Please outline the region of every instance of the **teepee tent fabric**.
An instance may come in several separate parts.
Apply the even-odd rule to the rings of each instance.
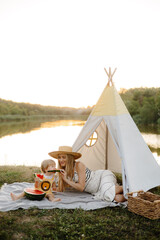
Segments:
[[[103,92],[85,124],[75,142],[73,145],[73,150],[81,153],[83,155],[80,159],[86,166],[93,170],[102,169],[108,169],[114,172],[122,173],[124,194],[134,191],[142,190],[147,191],[152,188],[160,185],[160,167],[154,157],[143,138],[116,89],[111,81],[112,85],[107,84]],[[95,131],[97,134],[97,142],[92,146],[87,146],[86,143]]]

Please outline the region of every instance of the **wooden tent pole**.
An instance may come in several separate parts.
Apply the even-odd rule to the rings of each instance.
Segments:
[[[115,73],[117,69],[116,67],[113,72],[114,73],[111,73],[111,69],[109,66],[109,74],[106,69],[105,67],[104,69],[108,77],[108,81],[107,86],[110,86],[110,83],[112,87],[113,85],[113,83],[112,78]]]
[[[111,67],[109,67],[109,75],[111,81]]]
[[[105,67],[104,69],[105,71],[108,77],[109,77],[109,75]]]
[[[106,154],[105,163],[105,169],[108,169],[108,128],[106,125],[106,144],[105,145],[106,149],[105,154]]]
[[[112,79],[111,68],[109,66],[109,71],[110,81],[111,87],[113,84]]]
[[[112,78],[115,73],[117,69],[118,68],[115,68],[112,74]]]
[[[104,69],[108,77],[108,81],[107,86],[110,86],[110,75],[107,71],[105,67]]]

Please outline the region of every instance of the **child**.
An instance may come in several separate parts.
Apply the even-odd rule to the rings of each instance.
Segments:
[[[52,189],[56,190],[55,177],[55,173],[51,172],[47,172],[49,171],[56,170],[56,163],[51,159],[47,159],[49,160],[44,160],[41,164],[41,170],[43,174],[36,174],[35,183],[35,188],[40,190],[44,192],[46,192],[46,197],[47,197],[49,201],[56,202],[62,200],[59,198],[55,198],[53,192],[52,194]],[[23,198],[25,196],[25,192],[23,192],[18,195],[11,193],[11,196],[12,200],[17,200]],[[52,186],[46,189],[50,184],[50,182]],[[46,185],[46,181],[48,183],[48,185]],[[43,182],[41,183],[42,180],[45,182]],[[41,180],[39,179],[43,179]],[[45,181],[43,180],[47,180]]]

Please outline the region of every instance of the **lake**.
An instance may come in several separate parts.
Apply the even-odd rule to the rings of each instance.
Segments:
[[[50,158],[48,154],[49,152],[57,150],[59,146],[63,145],[67,145],[72,146],[74,142],[79,134],[85,122],[80,120],[57,120],[59,121],[45,122],[36,122],[14,123],[0,123],[0,165],[15,165],[36,166],[40,167],[41,162],[45,159]],[[144,139],[150,148],[155,158],[160,165],[160,134],[157,133],[155,129],[149,130],[150,129],[140,129],[140,130]]]

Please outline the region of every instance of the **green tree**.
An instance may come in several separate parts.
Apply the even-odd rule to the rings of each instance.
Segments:
[[[143,101],[143,105],[141,109],[140,107],[140,115],[143,123],[146,124],[156,123],[156,109],[155,104],[154,97],[145,97]]]

